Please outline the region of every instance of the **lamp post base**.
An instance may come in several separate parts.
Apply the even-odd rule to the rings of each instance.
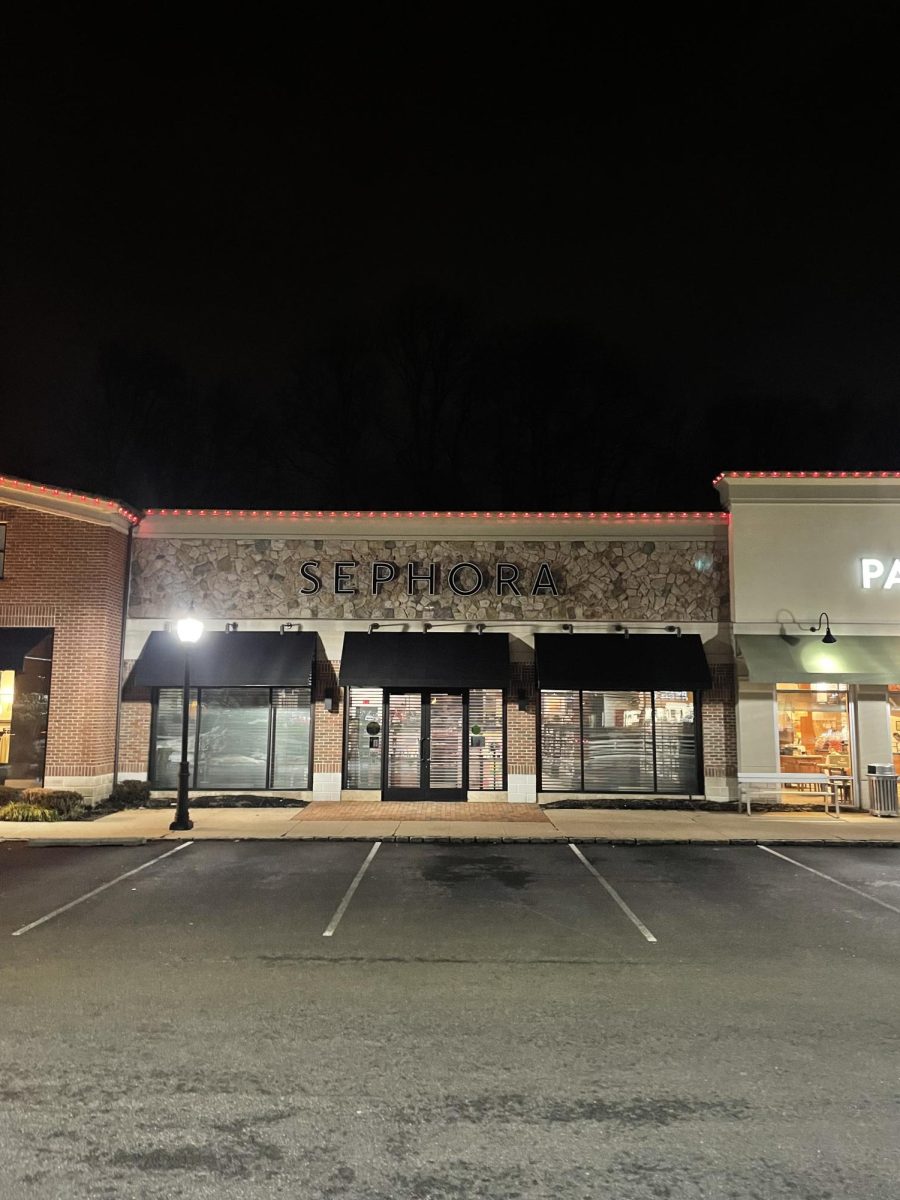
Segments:
[[[194,827],[189,815],[189,781],[190,765],[187,759],[187,745],[188,703],[187,699],[189,692],[187,686],[185,690],[184,715],[183,747],[182,761],[179,766],[176,810],[174,818],[169,827],[170,831],[187,831]]]

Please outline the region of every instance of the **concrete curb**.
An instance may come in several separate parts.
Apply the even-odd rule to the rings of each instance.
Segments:
[[[137,837],[129,838],[123,837],[114,839],[104,838],[86,838],[82,839],[66,838],[53,839],[49,838],[23,839],[0,839],[11,843],[22,842],[30,846],[41,847],[73,846],[80,847],[113,846],[138,846],[162,840],[145,837]]]
[[[191,841],[195,843],[276,842],[283,844],[322,843],[337,843],[341,842],[371,844],[377,842],[396,844],[479,845],[558,845],[563,844],[629,846],[755,846],[760,845],[798,847],[871,847],[900,849],[900,841],[880,839],[799,838],[642,838],[594,836],[555,836],[541,837],[410,835],[316,835],[305,837],[255,837],[251,835],[184,838],[161,837],[86,839],[0,839],[33,847],[75,846],[79,847],[161,845],[170,845]]]

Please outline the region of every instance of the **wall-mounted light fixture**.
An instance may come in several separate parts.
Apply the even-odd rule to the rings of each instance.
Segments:
[[[323,708],[325,712],[330,713],[336,712],[338,709],[338,696],[334,693],[327,693],[323,699]]]
[[[629,631],[628,627],[622,624],[616,624],[613,629],[617,632],[622,633],[625,638],[629,638]]]
[[[572,634],[574,633],[574,627],[572,623],[563,623],[561,627],[563,631]]]
[[[825,633],[821,640],[825,644],[835,644],[837,641],[830,628],[830,620],[827,613],[823,611],[820,614],[816,625],[809,627],[810,632],[816,633],[822,630],[823,621],[825,626]]]
[[[517,707],[520,712],[525,712],[528,710],[529,698],[529,694],[527,690],[523,688],[519,688],[517,692]]]
[[[378,623],[370,623],[368,627],[368,634],[372,634],[375,631],[380,627]]]
[[[232,633],[238,631],[238,622],[226,622],[224,627],[225,633]]]
[[[279,632],[282,636],[286,630],[295,629],[300,630],[300,624],[293,622],[285,622],[280,625]]]
[[[665,632],[670,633],[675,633],[677,637],[682,637],[682,630],[680,626],[672,625],[666,625],[665,628]]]
[[[476,632],[480,635],[484,633],[486,626],[484,622],[480,622],[475,625]]]

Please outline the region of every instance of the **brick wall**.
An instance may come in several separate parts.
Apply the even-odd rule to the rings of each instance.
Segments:
[[[702,728],[704,772],[707,782],[707,792],[730,793],[736,780],[737,768],[736,699],[735,667],[731,664],[715,664],[711,666],[712,687],[702,694]],[[732,788],[727,787],[726,780],[732,780]]]
[[[343,698],[338,686],[339,661],[316,660],[314,666],[313,705],[313,769],[315,774],[340,773],[342,769],[343,737]],[[325,710],[324,703],[326,696],[334,698],[334,710],[330,713]]]
[[[111,527],[15,506],[0,506],[0,521],[7,523],[5,570],[0,585],[0,626],[48,626],[54,629],[54,639],[45,780],[48,785],[65,780],[95,801],[108,792],[113,772],[124,578],[127,553],[127,535]]]
[[[150,689],[131,689],[121,705],[120,721],[118,769],[121,774],[146,776],[149,763],[149,745],[152,711]],[[127,679],[134,665],[134,661],[125,661],[123,665],[123,681]]]
[[[534,664],[529,663],[512,663],[510,675],[510,686],[507,695],[507,775],[534,775],[536,771],[536,689]]]

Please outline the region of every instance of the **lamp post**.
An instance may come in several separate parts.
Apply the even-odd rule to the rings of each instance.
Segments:
[[[183,690],[181,758],[179,766],[176,815],[169,827],[171,831],[188,831],[194,826],[190,818],[188,797],[190,769],[188,758],[188,746],[190,711],[190,649],[200,638],[204,630],[203,622],[193,617],[186,617],[176,622],[176,632],[179,640],[184,647],[184,683]]]

